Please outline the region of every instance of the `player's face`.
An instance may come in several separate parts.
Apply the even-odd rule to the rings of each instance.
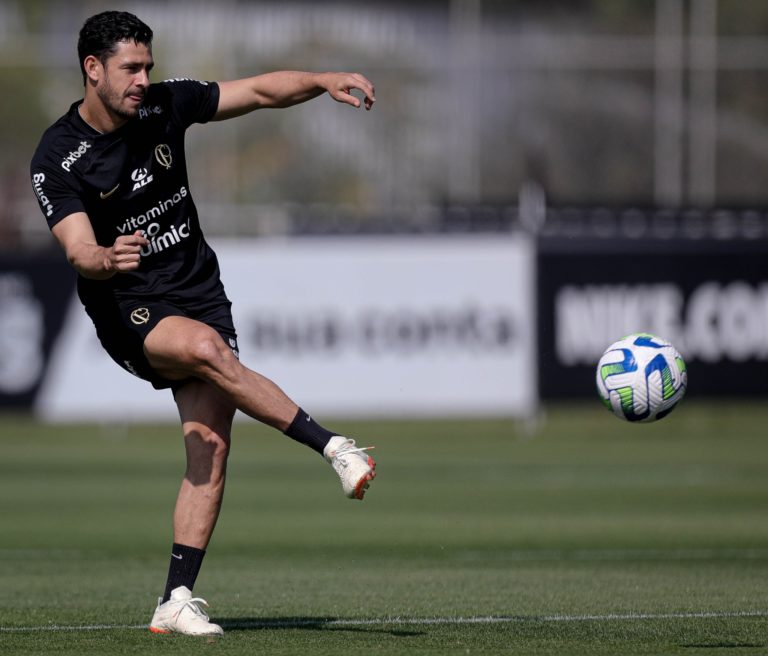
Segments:
[[[96,87],[96,91],[103,104],[115,114],[123,118],[128,119],[137,115],[149,85],[149,73],[153,66],[153,61],[151,51],[146,45],[136,43],[132,41],[123,41],[118,44],[117,52],[106,60],[103,75]]]

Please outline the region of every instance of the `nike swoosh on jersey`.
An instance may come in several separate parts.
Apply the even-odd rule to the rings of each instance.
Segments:
[[[120,185],[120,183],[118,183],[114,188],[107,192],[100,192],[100,197],[102,200],[106,199],[116,192]]]

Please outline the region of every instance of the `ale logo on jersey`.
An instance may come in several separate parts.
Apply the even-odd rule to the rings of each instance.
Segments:
[[[148,308],[138,308],[132,311],[130,317],[131,321],[136,325],[144,325],[149,321],[150,313]]]
[[[153,175],[149,174],[148,170],[142,167],[134,170],[131,175],[131,178],[135,183],[132,190],[135,191],[147,185],[153,181]]]

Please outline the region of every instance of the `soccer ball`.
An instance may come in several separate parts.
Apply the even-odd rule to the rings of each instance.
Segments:
[[[609,346],[601,357],[597,365],[596,378],[598,393],[605,406],[617,416],[631,422],[651,422],[667,416],[683,398],[687,385],[687,369],[681,354],[668,342],[652,334],[638,333],[629,335]]]

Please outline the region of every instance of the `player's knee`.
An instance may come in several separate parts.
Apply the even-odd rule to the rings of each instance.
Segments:
[[[212,330],[204,331],[197,339],[187,345],[188,357],[192,365],[198,372],[203,373],[212,371],[219,372],[224,372],[234,364],[235,358],[231,351],[216,332]]]

